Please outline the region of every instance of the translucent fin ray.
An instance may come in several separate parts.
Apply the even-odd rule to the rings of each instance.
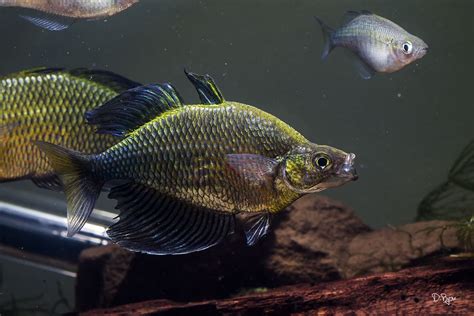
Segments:
[[[228,235],[234,233],[235,220],[232,214],[219,213],[215,211],[200,207],[196,207],[189,204],[164,195],[151,188],[139,184],[130,183],[112,188],[108,198],[117,199],[116,208],[120,210],[119,221],[110,227],[107,233],[114,242],[130,250],[158,255],[179,255],[203,250],[219,243]]]
[[[91,124],[98,126],[97,132],[102,133],[111,134],[117,136],[125,136],[139,127],[145,124],[160,115],[170,110],[183,106],[183,101],[179,94],[171,84],[151,84],[149,85],[136,87],[126,91],[117,96],[103,105],[86,113],[86,120]]]
[[[212,77],[208,75],[200,75],[193,73],[189,72],[185,70],[185,74],[195,87],[199,95],[201,101],[205,104],[220,104],[224,102],[224,98],[221,92],[215,83]]]
[[[50,143],[42,142],[36,142],[37,146],[46,154],[54,170],[59,176],[64,186],[64,191],[66,196],[67,204],[68,236],[72,236],[82,229],[93,210],[96,201],[100,193],[102,187],[102,183],[94,179],[90,167],[90,162],[87,156],[84,156],[78,153]]]

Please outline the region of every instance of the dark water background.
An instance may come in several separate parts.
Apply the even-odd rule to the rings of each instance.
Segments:
[[[474,40],[473,1],[461,0],[386,1],[256,0],[142,0],[139,4],[107,21],[78,22],[64,32],[43,31],[19,19],[15,9],[0,9],[0,75],[40,66],[61,67],[85,67],[111,70],[143,83],[168,81],[173,83],[189,103],[198,102],[196,93],[183,74],[183,68],[213,76],[227,99],[254,105],[281,118],[314,142],[331,145],[357,154],[359,181],[325,193],[351,206],[366,223],[375,227],[405,223],[414,220],[418,203],[434,187],[445,179],[449,168],[461,149],[474,135],[472,91]],[[423,59],[394,74],[377,76],[368,82],[360,79],[341,50],[336,50],[324,64],[319,58],[322,48],[321,32],[312,15],[318,15],[330,25],[337,27],[345,11],[367,9],[393,20],[428,43],[431,49]],[[55,286],[61,283],[69,302],[73,306],[73,275],[48,276],[48,272],[27,272],[22,265],[1,259],[0,266],[0,293],[19,293],[24,296],[46,293],[42,300],[52,304],[59,298]],[[7,200],[65,215],[64,196],[39,189],[27,182],[0,185],[0,200]],[[114,202],[103,199],[98,206],[112,208]],[[22,275],[22,279],[11,279],[15,275]],[[4,294],[0,301],[8,299]]]
[[[19,19],[15,9],[0,9],[0,74],[41,66],[68,67],[87,67],[111,70],[143,83],[168,81],[173,83],[189,103],[198,101],[197,95],[183,74],[184,67],[199,73],[209,73],[214,77],[227,99],[255,105],[281,118],[314,142],[327,144],[356,153],[360,181],[325,193],[350,205],[371,226],[406,223],[414,218],[418,203],[427,192],[444,179],[449,168],[459,151],[474,135],[474,108],[471,100],[474,47],[472,14],[474,2],[461,0],[455,1],[430,0],[420,1],[364,1],[214,0],[202,1],[180,0],[144,0],[129,10],[106,21],[79,22],[64,32],[45,32]],[[428,43],[431,49],[423,59],[394,74],[377,76],[368,82],[359,78],[341,50],[336,50],[324,64],[319,58],[322,48],[321,33],[312,16],[317,14],[330,25],[337,27],[345,10],[367,9],[393,20]],[[46,196],[62,201],[62,196],[40,190],[27,183],[2,185],[2,196],[28,203],[48,205],[64,213],[63,204]],[[105,206],[113,206],[113,202],[105,202]]]

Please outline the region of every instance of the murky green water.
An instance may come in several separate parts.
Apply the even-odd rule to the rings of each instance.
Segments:
[[[37,66],[90,67],[112,70],[143,83],[171,81],[189,102],[197,102],[197,96],[183,74],[183,68],[213,75],[227,99],[240,101],[257,106],[283,119],[313,141],[332,145],[357,153],[360,181],[326,193],[352,206],[365,221],[374,226],[409,222],[415,216],[417,204],[430,189],[444,178],[453,159],[474,134],[473,111],[470,91],[474,44],[467,35],[474,30],[474,23],[469,14],[474,5],[468,1],[408,1],[394,3],[390,1],[339,1],[328,4],[318,1],[249,1],[191,1],[143,1],[131,9],[106,21],[79,22],[65,32],[53,33],[40,30],[18,19],[14,10],[0,10],[2,35],[0,74]],[[366,8],[391,19],[426,41],[430,47],[429,53],[421,60],[394,74],[377,76],[369,81],[360,80],[342,50],[336,50],[324,64],[319,58],[323,43],[320,31],[312,16],[319,15],[330,25],[337,26],[345,10]],[[12,186],[22,189],[27,186],[27,192],[38,190],[23,183]]]
[[[432,188],[445,179],[449,168],[460,151],[474,136],[474,108],[472,100],[472,71],[474,67],[473,15],[474,2],[461,0],[455,1],[430,0],[419,1],[219,0],[198,1],[182,0],[144,0],[127,11],[105,21],[77,22],[64,32],[45,32],[19,19],[15,9],[0,9],[0,74],[41,66],[74,68],[85,67],[111,70],[140,82],[172,82],[188,102],[197,102],[198,98],[183,73],[183,68],[213,76],[227,99],[254,105],[281,118],[314,142],[331,145],[357,154],[358,181],[325,193],[351,206],[364,221],[374,227],[406,223],[414,220],[418,203]],[[394,74],[377,76],[368,82],[360,79],[340,49],[336,49],[325,63],[321,61],[322,37],[312,15],[318,15],[330,25],[338,26],[344,11],[367,9],[394,21],[426,41],[430,47],[429,53],[421,60]],[[62,195],[40,190],[27,182],[1,184],[0,197],[32,207],[50,208],[60,214],[65,214]],[[102,201],[99,206],[113,208],[113,201]]]

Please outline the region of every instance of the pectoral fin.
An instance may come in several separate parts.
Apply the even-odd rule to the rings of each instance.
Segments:
[[[375,75],[376,71],[356,54],[351,51],[346,49],[344,51],[346,55],[349,58],[360,77],[366,80],[370,79]]]
[[[360,77],[366,80],[371,79],[375,74],[375,70],[372,70],[374,69],[359,58],[355,58],[354,61],[354,66]]]
[[[219,213],[213,210],[194,206],[162,194],[151,188],[138,184],[130,183],[115,187],[111,190],[109,197],[118,201],[116,208],[120,210],[119,221],[110,227],[107,233],[112,240],[125,248],[135,251],[158,255],[173,255],[184,254],[203,250],[219,243],[228,235],[233,233],[235,220],[233,214]]]
[[[253,182],[257,184],[267,183],[269,180],[274,178],[276,169],[279,163],[277,159],[270,158],[255,154],[227,154],[227,162],[230,167],[240,176],[249,182]]]

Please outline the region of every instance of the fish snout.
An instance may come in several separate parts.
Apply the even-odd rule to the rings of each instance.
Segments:
[[[418,59],[424,57],[427,53],[429,49],[429,47],[426,43],[422,43],[424,44],[417,50],[417,57]]]
[[[359,177],[355,168],[354,163],[356,156],[354,153],[348,153],[346,157],[342,166],[340,174],[341,176],[349,179],[353,181],[356,181]]]

